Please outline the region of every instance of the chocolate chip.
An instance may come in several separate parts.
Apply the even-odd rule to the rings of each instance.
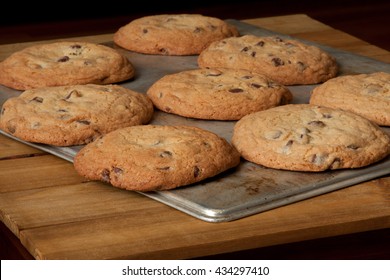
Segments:
[[[2,108],[1,113],[1,115],[3,115],[5,111],[5,108]]]
[[[261,86],[261,85],[253,83],[250,85],[255,88],[260,88]]]
[[[165,158],[172,157],[172,153],[169,151],[164,151],[160,153],[160,157],[163,158]]]
[[[311,130],[305,127],[304,126],[301,130],[302,135],[303,134],[307,134],[311,132]]]
[[[310,133],[312,131],[307,128],[305,126],[303,129],[302,127],[301,134],[302,135],[306,135]]]
[[[199,168],[200,167],[194,166],[194,171],[193,175],[194,173],[194,178],[196,178],[200,175],[201,171]]]
[[[245,76],[240,77],[243,79],[250,79],[254,76],[245,75]]]
[[[11,125],[12,124],[7,124],[7,129],[9,133],[14,134],[16,130],[15,126]]]
[[[265,43],[264,41],[259,41],[259,42],[254,45],[256,46],[263,47]]]
[[[64,56],[60,58],[56,61],[59,62],[65,62],[69,60],[69,57],[68,56]]]
[[[199,27],[196,27],[194,31],[194,33],[201,33],[199,32],[203,31],[203,29]]]
[[[245,91],[243,89],[237,88],[232,88],[234,89],[230,89],[229,92],[234,93],[239,93]]]
[[[120,168],[114,166],[113,168],[113,172],[117,174],[123,174],[123,170]]]
[[[80,123],[86,125],[90,125],[90,121],[84,120],[78,120],[75,122]]]
[[[356,150],[360,147],[354,144],[351,144],[346,147],[353,150]]]
[[[254,50],[251,54],[252,57],[255,57],[256,56],[256,52]]]
[[[69,112],[65,109],[59,109],[58,112]]]
[[[274,41],[277,42],[283,42],[283,39],[279,37],[274,37]]]
[[[165,55],[169,55],[169,53],[165,48],[161,48],[158,50],[161,54]]]
[[[265,136],[268,139],[273,139],[273,140],[277,139],[282,135],[282,131],[278,130],[271,130],[273,131],[268,131]]]
[[[330,166],[330,169],[335,169],[340,168],[341,164],[341,159],[339,158],[335,158]]]
[[[166,167],[158,167],[157,170],[168,170],[171,168],[168,166]]]
[[[274,132],[272,136],[272,139],[278,139],[282,134],[282,132],[278,130]]]
[[[294,141],[293,140],[289,140],[282,149],[283,154],[284,153],[288,153],[290,150],[292,146]]]
[[[80,92],[76,90],[73,90],[63,99],[67,100],[71,98],[72,96],[75,97],[80,97],[82,96]]]
[[[311,162],[317,165],[320,165],[324,163],[327,157],[327,155],[322,155],[314,154],[311,159]]]
[[[211,145],[207,142],[202,142],[202,143],[205,147],[209,149],[210,147],[211,149]]]
[[[156,140],[156,142],[152,143],[151,146],[156,146],[161,144],[163,142],[160,140]]]
[[[81,47],[82,46],[78,44],[75,44],[70,46],[72,49],[80,49]]]
[[[279,66],[284,65],[284,63],[280,58],[276,57],[273,57],[275,58],[271,58],[273,59],[271,60],[274,65],[274,66],[278,67]]]
[[[320,121],[316,121],[318,120],[314,121],[311,121],[307,124],[309,125],[317,127],[324,127],[326,126],[324,122]]]
[[[299,61],[297,63],[298,70],[301,72],[303,72],[307,67],[303,62]]]
[[[148,33],[148,29],[144,29],[141,31],[145,34]]]
[[[249,48],[248,47],[244,47],[241,51],[241,52],[245,52],[249,50]]]
[[[309,136],[310,130],[306,128],[303,128],[301,131],[300,136],[299,134],[300,143],[304,144],[308,144],[310,141],[311,137]]]
[[[43,98],[39,97],[35,97],[31,100],[29,101],[34,101],[39,103],[43,103]]]
[[[101,173],[101,177],[102,181],[109,183],[110,183],[110,171],[107,169],[103,169]]]

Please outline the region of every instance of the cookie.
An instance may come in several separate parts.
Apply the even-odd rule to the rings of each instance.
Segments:
[[[150,125],[134,126],[116,130],[107,134],[82,148],[76,155],[74,159],[74,167],[79,174],[90,180],[98,180],[109,183],[115,187],[129,190],[140,191],[168,190],[198,182],[217,175],[240,164],[240,156],[233,146],[224,139],[209,131],[200,128],[189,126]]]
[[[292,98],[291,92],[285,87],[274,82],[265,76],[245,70],[235,69],[201,69],[189,70],[167,75],[158,80],[148,89],[147,94],[151,99],[156,107],[165,112],[198,119],[221,120],[237,120],[250,113],[262,110],[291,102]]]
[[[34,45],[14,53],[0,63],[0,84],[19,90],[23,90],[41,87],[83,84],[108,84],[120,82],[133,78],[135,71],[133,66],[126,57],[113,48],[98,44],[83,42],[74,42],[62,41],[60,42]]]
[[[144,94],[133,91],[117,85],[100,85],[88,84],[84,85],[49,87],[26,90],[17,97],[10,98],[3,104],[0,116],[0,128],[11,135],[26,141],[61,146],[79,145],[88,143],[99,136],[123,127],[148,123],[154,113],[153,102]]]
[[[390,74],[383,72],[375,72],[377,73],[350,75],[342,76],[331,79],[313,89],[310,98],[310,103],[314,105],[320,105],[334,108],[338,108],[350,111],[365,117],[373,121],[379,125],[386,126],[390,126]]]
[[[235,124],[232,139],[232,143],[246,160],[271,168],[298,171],[320,171],[363,167],[374,163],[390,155],[390,137],[379,126],[365,118],[350,112],[339,109],[329,108],[307,104],[289,104],[250,114],[244,117]]]
[[[232,37],[220,40],[212,43],[204,50],[200,54],[198,58],[198,65],[202,68],[211,68],[220,67],[238,69],[245,69],[265,75],[277,82],[284,85],[313,84],[323,82],[336,76],[338,71],[338,65],[334,57],[319,48],[315,46],[307,45],[299,41],[290,39],[283,39],[277,36],[271,36],[261,37],[253,35],[246,35],[239,37]]]
[[[145,54],[168,55],[197,55],[211,43],[211,42],[232,36],[240,35],[235,27],[218,18],[206,16],[198,14],[162,14],[158,15],[147,16],[136,19],[118,29],[114,34],[113,41],[118,45],[125,49],[136,52]]]

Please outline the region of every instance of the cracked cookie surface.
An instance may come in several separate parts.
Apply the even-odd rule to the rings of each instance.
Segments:
[[[145,95],[117,85],[99,85],[89,84],[86,85],[50,87],[27,90],[17,97],[10,98],[3,104],[0,116],[0,128],[6,132],[25,141],[61,146],[67,146],[85,144],[100,136],[118,128],[134,125],[145,124],[152,118],[154,110],[152,101]]]
[[[121,27],[115,32],[113,40],[118,45],[128,50],[146,54],[169,55],[197,55],[212,42],[224,38],[239,35],[237,29],[233,26],[218,18],[206,16],[199,14],[162,14],[160,15],[155,15],[138,18]]]
[[[379,125],[386,126],[390,126],[390,74],[383,72],[374,72],[376,73],[350,75],[342,76],[331,79],[313,89],[310,99],[310,103],[314,105],[318,105],[347,110],[363,116],[373,121]]]
[[[91,180],[98,180],[109,183],[116,187],[129,190],[142,191],[167,190],[195,183],[216,175],[236,166],[240,163],[240,155],[233,146],[224,139],[209,131],[195,127],[189,126],[144,125],[140,126],[134,126],[116,130],[85,146],[74,158],[74,165],[79,174]]]
[[[237,120],[250,113],[289,103],[292,101],[292,94],[286,87],[274,82],[265,76],[245,70],[235,69],[221,69],[199,69],[184,71],[164,76],[153,84],[148,90],[147,94],[151,99],[157,108],[165,112],[198,119],[223,120]]]
[[[271,168],[300,171],[322,171],[330,169],[357,168],[369,165],[382,159],[390,154],[390,137],[379,126],[365,118],[350,112],[307,104],[289,104],[254,113],[244,117],[236,123],[233,134],[232,143],[244,158],[255,163]]]
[[[263,74],[267,76],[274,81],[284,85],[313,84],[323,82],[336,76],[338,71],[338,65],[334,57],[316,46],[308,45],[296,40],[288,39],[283,39],[277,36],[273,36],[261,37],[253,35],[246,35],[239,37],[232,37],[220,40],[212,43],[204,50],[200,54],[198,58],[198,65],[202,68],[212,68],[217,67],[239,69],[244,69]]]
[[[79,42],[61,41],[52,43],[34,45],[26,48],[14,53],[0,63],[0,84],[19,90],[23,90],[41,87],[86,84],[108,84],[120,82],[133,78],[136,70],[126,57],[114,49],[103,45],[85,42]]]

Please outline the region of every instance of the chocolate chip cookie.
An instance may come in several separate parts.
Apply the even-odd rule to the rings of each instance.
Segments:
[[[236,166],[240,163],[240,155],[233,146],[224,139],[209,131],[197,127],[187,126],[153,125],[150,124],[123,128],[109,133],[82,148],[76,155],[74,159],[74,167],[79,174],[91,180],[98,180],[109,183],[115,187],[130,190],[141,191],[166,190],[192,184],[214,176]]]
[[[237,120],[250,113],[289,103],[292,101],[292,94],[287,88],[275,82],[263,75],[245,70],[237,69],[216,68],[214,69],[199,69],[189,70],[167,75],[158,80],[148,89],[147,94],[151,99],[156,107],[165,112],[198,119],[221,120]]]
[[[0,128],[6,132],[26,141],[61,146],[81,145],[90,142],[99,136],[122,127],[149,123],[154,111],[153,104],[145,94],[139,93],[117,85],[100,85],[88,84],[84,85],[50,87],[27,90],[17,97],[6,100],[2,107],[0,117]]]
[[[316,105],[320,105],[334,108],[338,108],[350,111],[365,117],[373,121],[379,125],[386,126],[390,126],[390,74],[383,72],[375,72],[377,73],[350,75],[342,76],[331,79],[313,89],[310,99],[310,103]]]
[[[147,16],[136,19],[118,29],[114,35],[113,41],[118,45],[128,50],[145,54],[168,55],[197,55],[212,42],[221,39],[232,36],[240,35],[235,27],[218,18],[206,16],[198,14],[162,14],[158,15]]]
[[[0,84],[4,85],[13,89],[22,90],[41,87],[86,84],[108,84],[120,82],[133,78],[135,71],[133,66],[126,57],[114,49],[103,45],[85,42],[61,41],[56,43],[39,44],[31,46],[14,53],[10,56],[0,63]]]
[[[198,64],[201,68],[210,67],[208,68],[220,67],[238,69],[245,69],[265,75],[277,82],[284,85],[313,84],[323,82],[336,76],[338,72],[338,65],[335,58],[326,52],[316,46],[308,45],[296,40],[288,39],[283,39],[277,36],[273,36],[261,37],[253,35],[245,35],[240,37],[232,37],[224,39],[211,43],[206,49],[202,51],[198,58]]]
[[[236,123],[232,138],[232,142],[244,159],[270,168],[300,171],[321,171],[339,169],[363,167],[374,163],[390,155],[390,137],[379,126],[365,118],[353,113],[339,109],[335,109],[307,104],[288,104],[247,115]]]

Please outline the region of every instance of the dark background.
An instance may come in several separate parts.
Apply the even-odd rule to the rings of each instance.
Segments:
[[[223,19],[243,19],[303,13],[332,27],[346,32],[377,46],[390,50],[390,1],[380,0],[365,1],[359,0],[330,0],[326,1],[306,0],[297,1],[277,0],[223,0],[172,1],[168,0],[157,1],[155,4],[148,1],[126,1],[110,0],[106,2],[72,1],[58,1],[49,3],[33,1],[22,3],[9,0],[2,4],[0,22],[0,44],[17,42],[59,38],[63,37],[113,33],[121,26],[138,17],[155,14],[170,13],[198,13]]]

